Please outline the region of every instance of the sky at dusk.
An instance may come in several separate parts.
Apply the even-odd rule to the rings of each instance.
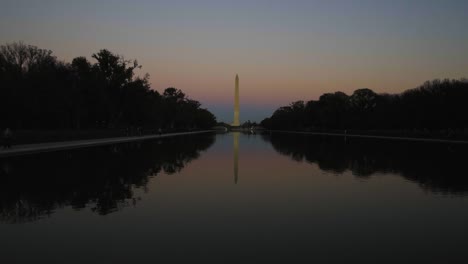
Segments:
[[[297,100],[317,99],[322,93],[340,91],[350,94],[358,88],[369,88],[380,93],[397,93],[436,78],[468,78],[468,0],[360,1],[345,0],[341,1],[292,1],[241,1],[176,1],[96,1],[76,0],[8,1],[0,0],[0,45],[17,41],[52,50],[57,58],[70,62],[74,57],[85,56],[91,60],[91,55],[104,48],[130,59],[136,59],[143,67],[139,74],[149,73],[152,88],[161,91],[168,87],[176,87],[200,102],[217,116],[219,121],[233,122],[234,78],[237,73],[240,79],[241,123],[247,120],[260,121],[278,107]]]

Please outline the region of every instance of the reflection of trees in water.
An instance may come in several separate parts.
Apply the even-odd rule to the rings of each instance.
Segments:
[[[157,141],[148,141],[122,144],[110,146],[19,157],[0,160],[0,221],[7,222],[19,222],[36,220],[43,216],[52,214],[56,209],[70,206],[75,209],[81,209],[88,207],[100,214],[107,214],[118,210],[124,207],[136,204],[140,197],[135,197],[133,190],[140,187],[145,189],[150,177],[158,175],[162,171],[168,174],[178,173],[191,161],[199,157],[200,152],[210,147],[214,142],[214,135],[206,135],[167,138]]]
[[[378,140],[354,138],[348,137],[345,141],[344,137],[321,136],[273,133],[262,135],[263,139],[271,143],[276,151],[296,161],[305,161],[317,164],[320,169],[337,173],[341,173],[349,169],[356,177],[369,177],[376,173],[385,173],[389,172],[399,174],[409,180],[416,182],[423,188],[432,192],[456,194],[468,194],[468,178],[464,176],[466,170],[465,166],[468,147],[464,145],[451,145],[435,143],[414,142],[391,140]]]

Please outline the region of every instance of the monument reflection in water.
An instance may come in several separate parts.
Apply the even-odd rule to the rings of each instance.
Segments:
[[[186,263],[191,262],[214,263],[462,263],[467,258],[468,216],[468,181],[465,176],[467,146],[333,137],[323,137],[277,133],[258,135],[237,132],[224,134],[167,138],[162,140],[11,158],[1,160],[0,211],[0,246],[4,263],[25,263],[54,261],[62,263],[126,263],[145,262]]]
[[[234,162],[234,181],[236,185],[238,181],[238,166],[239,166],[238,162],[239,156],[238,158],[239,152],[239,140],[240,132],[233,132],[233,144]]]

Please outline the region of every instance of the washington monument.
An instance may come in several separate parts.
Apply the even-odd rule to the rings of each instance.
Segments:
[[[234,109],[234,121],[232,125],[235,126],[240,126],[239,115],[239,78],[237,74],[236,73],[235,84],[235,90]]]

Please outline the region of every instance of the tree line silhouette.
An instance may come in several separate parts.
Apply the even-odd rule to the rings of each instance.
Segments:
[[[459,130],[468,129],[468,105],[466,101],[468,97],[468,79],[452,80],[437,80],[426,82],[418,88],[407,90],[399,94],[378,94],[369,89],[358,89],[350,96],[342,92],[328,93],[321,95],[319,100],[303,101],[296,101],[287,106],[281,107],[274,112],[271,117],[264,119],[261,123],[265,128],[272,129],[297,130],[330,129],[359,129],[363,130],[378,129],[419,129],[431,131],[438,130]]]
[[[200,103],[187,97],[181,90],[171,87],[160,93],[150,87],[148,74],[142,77],[137,77],[135,71],[141,67],[136,60],[128,60],[105,49],[93,54],[94,64],[84,57],[75,57],[71,63],[60,61],[52,55],[52,51],[19,42],[0,46],[0,119],[5,127],[13,127],[19,129],[63,129],[143,127],[175,129],[188,129],[209,128],[216,124],[216,118],[212,113],[201,107]]]

